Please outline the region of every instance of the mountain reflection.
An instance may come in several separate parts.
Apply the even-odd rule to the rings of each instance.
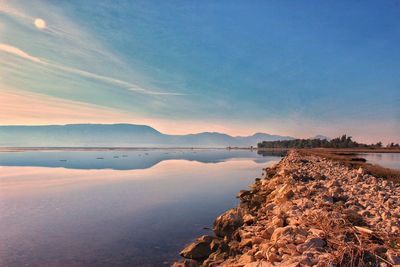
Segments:
[[[258,163],[266,163],[273,160],[275,161],[277,156],[280,157],[283,152],[271,151],[260,151],[215,149],[152,149],[116,150],[81,150],[77,151],[63,150],[34,151],[12,152],[0,152],[0,166],[16,166],[59,167],[70,169],[106,169],[123,170],[146,169],[166,160],[180,160],[197,161],[203,163],[217,163],[227,161],[233,159],[251,159]]]

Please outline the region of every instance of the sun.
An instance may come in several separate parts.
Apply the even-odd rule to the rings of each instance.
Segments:
[[[34,21],[35,28],[36,26],[38,29],[42,29],[46,28],[46,21],[40,18],[36,18]]]

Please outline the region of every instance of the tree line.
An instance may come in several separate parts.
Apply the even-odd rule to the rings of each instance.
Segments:
[[[257,144],[258,148],[379,148],[383,147],[382,141],[375,144],[366,144],[360,143],[353,141],[351,136],[344,135],[340,137],[335,138],[330,140],[324,139],[295,139],[291,140],[269,141],[264,141]],[[385,146],[391,148],[399,147],[399,144],[391,143]]]

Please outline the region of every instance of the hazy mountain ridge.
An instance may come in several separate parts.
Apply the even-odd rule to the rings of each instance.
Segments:
[[[286,140],[295,138],[288,136],[273,135],[262,133],[257,133],[251,136],[231,136],[223,133],[213,132],[204,132],[195,134],[179,135],[172,135],[164,134],[149,126],[145,125],[123,124],[69,124],[65,125],[25,126],[0,126],[0,146],[5,147],[111,147],[199,147],[256,146],[258,142],[265,141]]]
[[[333,138],[319,134],[317,135],[316,135],[310,138],[310,139],[314,139],[327,140],[329,141]]]

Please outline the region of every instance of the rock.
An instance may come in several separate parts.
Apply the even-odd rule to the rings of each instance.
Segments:
[[[255,256],[256,259],[260,259],[259,260],[264,258],[264,253],[261,251],[257,251],[254,256]]]
[[[289,243],[288,244],[284,244],[286,245],[284,246],[277,251],[281,250],[279,251],[281,252],[280,254],[296,255],[300,255],[299,254],[296,248],[296,245]]]
[[[273,267],[274,265],[268,262],[264,261],[258,261],[250,263],[249,263],[244,266],[245,267]]]
[[[214,223],[214,231],[217,236],[222,237],[226,237],[230,238],[233,232],[238,228],[243,225],[244,222],[241,214],[240,209],[232,209],[217,217],[217,218]]]
[[[184,260],[180,262],[176,262],[171,266],[174,267],[198,267],[200,266],[197,261],[189,259],[185,259],[187,260]]]
[[[269,227],[277,228],[279,227],[283,227],[284,221],[281,217],[274,217],[271,222],[271,223],[268,224]]]
[[[224,259],[215,260],[213,259],[209,259],[205,260],[201,266],[204,267],[217,267],[221,265],[224,261]]]
[[[246,247],[251,247],[252,243],[252,239],[244,239],[239,243],[239,247],[240,247],[242,248],[248,246]]]
[[[252,196],[251,201],[251,205],[258,208],[265,200],[265,198],[263,196],[256,194]]]
[[[322,197],[322,201],[326,202],[324,203],[329,203],[329,204],[334,202],[333,198],[332,196],[324,195]]]
[[[280,227],[275,229],[271,237],[271,241],[276,242],[280,237],[285,235],[288,234],[293,233],[294,228],[291,226],[288,226],[284,227]]]
[[[229,248],[227,244],[223,241],[218,239],[215,239],[211,241],[210,246],[211,251],[214,252],[218,250],[218,251],[223,252],[228,252],[229,250]]]
[[[252,244],[259,244],[265,241],[266,240],[259,236],[253,236],[252,239]]]
[[[240,190],[238,194],[237,193],[237,197],[241,199],[245,199],[247,197],[252,195],[252,192],[248,190]]]
[[[312,255],[302,255],[300,259],[300,264],[303,266],[313,266],[317,264],[318,263],[318,259],[312,257]]]
[[[243,221],[245,224],[249,224],[253,223],[254,219],[254,216],[250,215],[251,214],[247,214],[243,216]]]
[[[325,236],[325,235],[324,231],[323,231],[319,229],[314,228],[310,228],[309,231],[310,232],[315,236],[317,237],[324,238]]]
[[[252,255],[244,254],[239,258],[238,263],[238,265],[242,265],[243,266],[256,260],[254,258]]]
[[[216,251],[216,252],[211,253],[209,257],[209,259],[213,259],[211,260],[215,261],[223,260],[228,257],[228,254],[225,252]]]
[[[314,178],[316,180],[326,180],[327,177],[326,176],[319,173],[315,175]]]
[[[268,261],[272,262],[270,263],[278,262],[282,261],[282,258],[278,255],[274,253],[270,253],[272,254],[269,254],[267,258],[268,258]]]
[[[212,236],[206,235],[202,235],[204,236],[199,237],[197,240],[201,242],[205,242],[209,244],[210,243],[217,238]]]
[[[208,242],[201,241],[197,241],[195,242],[190,244],[180,252],[180,255],[185,258],[189,259],[193,259],[198,261],[202,261],[206,259],[211,253],[211,251],[210,246]]]
[[[262,231],[261,230],[261,234],[260,232],[262,238],[266,239],[270,239],[275,229],[276,228],[270,227]]]
[[[285,200],[289,200],[290,199],[294,196],[294,192],[291,190],[287,190],[289,191],[285,192],[283,196]]]
[[[266,211],[267,211],[274,210],[272,209],[276,206],[275,205],[274,203],[270,203],[268,204],[264,207]]]
[[[326,242],[322,239],[318,237],[314,237],[314,238],[307,239],[305,243],[298,245],[296,249],[301,253],[312,248],[314,248],[318,249],[323,248],[326,244]]]
[[[239,229],[238,232],[241,239],[247,239],[252,237],[252,233],[244,230],[243,229]]]
[[[227,211],[215,220],[214,229],[216,236],[202,236],[184,250],[182,255],[192,259],[173,266],[191,266],[214,267],[218,266],[255,267],[294,267],[303,266],[326,267],[333,266],[338,255],[342,257],[341,266],[351,266],[350,259],[364,266],[372,266],[389,267],[400,263],[398,251],[392,248],[400,234],[400,186],[365,173],[331,160],[315,156],[305,156],[292,150],[280,163],[269,171],[266,179],[258,180],[250,186],[251,190],[242,190],[237,196],[242,200],[237,208]],[[360,258],[360,254],[342,255],[343,252],[357,250],[360,241],[364,246],[366,257]],[[374,263],[368,262],[371,254],[379,256]],[[340,250],[342,241],[347,245],[346,251]]]
[[[300,209],[305,209],[309,208],[313,206],[313,203],[307,199],[305,198],[299,198],[301,199],[297,199],[293,201]]]

